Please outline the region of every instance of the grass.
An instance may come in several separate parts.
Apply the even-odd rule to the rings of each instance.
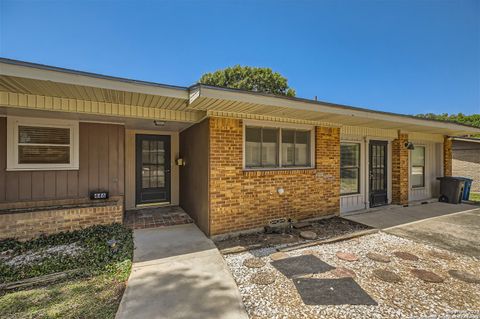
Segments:
[[[23,243],[17,242],[12,240],[0,242],[0,251],[11,249],[17,255],[35,251],[41,251],[48,247],[72,243],[76,243],[83,248],[81,254],[76,256],[67,256],[53,255],[32,264],[13,267],[5,264],[5,260],[0,262],[0,282],[7,282],[68,270],[80,268],[84,269],[81,276],[70,278],[65,281],[43,287],[38,287],[27,290],[10,292],[0,297],[0,318],[114,318],[130,272],[133,253],[133,243],[132,232],[121,225],[117,224],[108,226],[96,226],[79,231],[54,235]],[[112,247],[106,242],[111,239],[115,239],[117,243],[116,247]]]
[[[477,202],[480,202],[480,193],[472,193],[471,191],[469,198],[469,200]]]

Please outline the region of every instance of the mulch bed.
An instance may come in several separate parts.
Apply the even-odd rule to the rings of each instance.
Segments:
[[[238,249],[239,252],[244,250],[261,248],[278,246],[282,246],[305,242],[306,240],[300,237],[300,232],[309,231],[315,232],[317,236],[316,240],[321,240],[328,239],[364,230],[372,229],[368,226],[344,219],[340,217],[333,217],[306,223],[306,227],[296,228],[292,228],[289,233],[277,234],[269,234],[262,232],[247,234],[220,240],[215,240],[215,243],[221,251],[226,251]]]

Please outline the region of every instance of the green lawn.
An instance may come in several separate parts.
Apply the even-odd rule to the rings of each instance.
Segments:
[[[109,226],[96,226],[80,231],[54,235],[23,243],[12,241],[6,241],[0,242],[0,252],[9,251],[11,255],[9,259],[0,259],[0,283],[4,283],[57,272],[82,268],[82,273],[58,283],[21,291],[9,292],[0,296],[0,318],[114,318],[130,272],[133,253],[133,243],[132,232],[121,225],[117,224]],[[13,265],[7,261],[19,256],[35,253],[45,252],[49,248],[74,243],[83,249],[75,255],[70,256],[54,253],[32,263]],[[116,243],[113,248],[107,241],[113,239]]]
[[[472,193],[471,191],[469,198],[469,200],[473,201],[480,202],[480,193]]]

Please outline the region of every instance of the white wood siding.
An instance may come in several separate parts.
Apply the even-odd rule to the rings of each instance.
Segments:
[[[439,191],[439,181],[436,180],[437,177],[442,176],[442,143],[437,143],[430,141],[411,140],[416,146],[425,146],[425,186],[423,187],[415,188],[411,187],[411,178],[409,178],[409,201],[416,201],[429,199],[438,197]],[[411,151],[409,157],[409,174],[411,174]]]

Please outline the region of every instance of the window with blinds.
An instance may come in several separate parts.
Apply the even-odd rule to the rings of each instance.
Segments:
[[[46,119],[22,118],[11,118],[7,118],[8,132],[8,146],[7,169],[12,170],[21,170],[74,169],[78,169],[78,122],[74,121]]]

